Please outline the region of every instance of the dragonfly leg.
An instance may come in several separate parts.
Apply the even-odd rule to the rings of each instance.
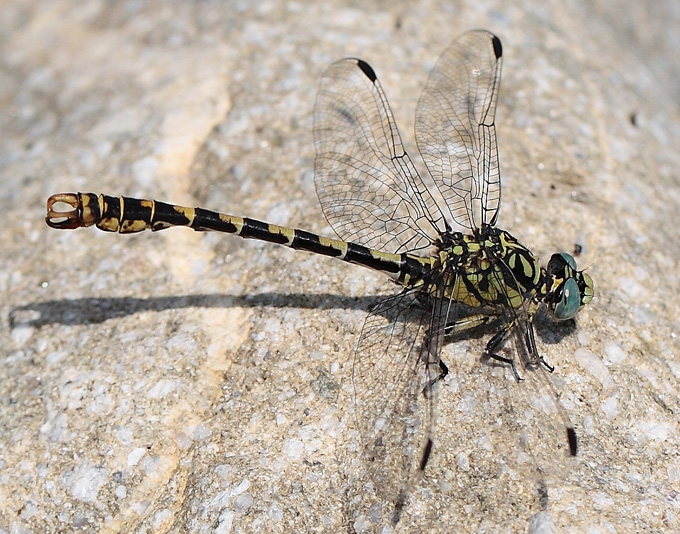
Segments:
[[[448,367],[447,366],[444,362],[444,361],[440,359],[439,362],[440,373],[438,377],[434,381],[439,381],[443,379],[448,375],[449,371]]]
[[[436,384],[447,376],[449,372],[447,365],[440,359],[438,365],[439,365],[440,373],[435,377],[429,380],[422,390],[423,395],[428,399],[433,389]]]
[[[495,334],[488,343],[484,352],[484,356],[510,365],[513,373],[518,382],[524,380],[518,371],[515,360],[501,355],[497,351],[504,345],[517,323],[517,319],[504,324],[500,331]],[[554,370],[554,366],[550,365],[538,351],[536,345],[533,325],[531,321],[526,321],[524,331],[524,343],[526,350],[526,354],[521,348],[519,353],[528,355],[524,365],[532,367],[543,365],[551,374]]]
[[[488,342],[483,355],[487,358],[491,358],[497,361],[510,365],[515,378],[519,383],[525,379],[519,373],[514,359],[500,355],[497,351],[504,345],[512,331],[512,329],[515,325],[515,321],[509,321],[504,324],[501,329]]]
[[[530,364],[535,365],[543,365],[551,374],[554,370],[554,366],[550,365],[538,351],[536,346],[533,325],[531,322],[527,322],[527,326],[525,332],[525,341],[530,357]]]

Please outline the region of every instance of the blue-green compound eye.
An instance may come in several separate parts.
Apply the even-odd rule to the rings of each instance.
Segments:
[[[561,320],[566,320],[572,318],[578,311],[580,307],[581,299],[578,285],[573,278],[569,278],[564,283],[561,300],[555,306],[553,313],[556,319]],[[568,256],[573,263],[574,260],[567,254],[563,254],[564,256]]]
[[[565,252],[560,253],[560,254],[571,268],[575,270],[577,270],[577,265],[575,259],[569,254]]]

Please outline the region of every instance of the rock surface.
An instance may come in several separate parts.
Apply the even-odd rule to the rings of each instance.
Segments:
[[[453,373],[439,390],[439,423],[433,456],[423,481],[414,488],[396,532],[668,532],[680,530],[679,358],[680,156],[679,91],[672,28],[680,22],[673,1],[644,14],[645,25],[635,27],[626,2],[614,2],[601,9],[590,3],[560,4],[482,2],[450,5],[427,0],[419,3],[139,2],[9,1],[0,12],[0,207],[2,211],[0,397],[0,533],[59,532],[390,532],[358,449],[348,388],[354,343],[370,306],[395,289],[379,276],[357,267],[238,238],[175,229],[155,235],[120,236],[93,231],[56,232],[43,224],[45,199],[53,193],[80,190],[154,198],[215,209],[332,235],[315,200],[311,114],[319,77],[330,62],[346,55],[363,57],[376,69],[410,147],[414,105],[437,56],[456,35],[473,27],[488,27],[504,40],[504,75],[497,116],[504,199],[499,223],[546,260],[554,250],[583,247],[578,259],[595,281],[596,299],[579,315],[577,328],[538,321],[540,350],[557,369],[550,378],[579,434],[578,458],[565,459],[557,433],[559,414],[537,415],[547,388],[533,377],[518,385],[479,361],[485,338],[448,345],[443,356]],[[518,447],[514,416],[530,427],[531,449]]]

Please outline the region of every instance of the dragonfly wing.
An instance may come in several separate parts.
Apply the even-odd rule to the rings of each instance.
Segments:
[[[355,411],[368,473],[378,495],[393,505],[391,522],[396,523],[411,489],[421,478],[431,451],[436,423],[436,409],[439,378],[441,374],[440,359],[449,300],[434,299],[425,310],[418,301],[416,290],[406,290],[398,295],[386,299],[373,309],[366,321],[359,339],[352,371],[355,399]]]
[[[500,177],[495,125],[495,113],[501,76],[502,48],[499,38],[487,31],[478,30],[464,33],[443,52],[432,71],[417,106],[415,128],[417,144],[428,169],[448,206],[453,221],[470,231],[484,224],[495,224],[500,203]]]
[[[322,77],[314,110],[314,136],[317,155],[315,162],[315,178],[317,193],[324,213],[329,223],[342,239],[380,250],[396,253],[427,249],[443,228],[443,216],[404,149],[395,121],[383,90],[372,68],[361,59],[347,58],[334,63]]]

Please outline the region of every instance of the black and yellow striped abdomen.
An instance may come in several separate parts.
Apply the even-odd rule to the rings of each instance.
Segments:
[[[234,216],[200,208],[191,208],[157,201],[119,196],[99,195],[92,193],[62,193],[49,197],[47,204],[47,223],[50,227],[61,229],[95,226],[100,230],[127,234],[146,230],[157,231],[172,227],[183,226],[198,231],[213,231],[234,234],[244,238],[255,239],[275,243],[292,248],[332,257],[383,272],[396,282],[410,287],[419,285],[430,272],[436,262],[436,258],[423,258],[410,254],[393,254],[376,250],[357,244],[321,236],[302,230],[271,224],[254,219]],[[60,202],[74,208],[67,211],[58,211],[53,207]]]

